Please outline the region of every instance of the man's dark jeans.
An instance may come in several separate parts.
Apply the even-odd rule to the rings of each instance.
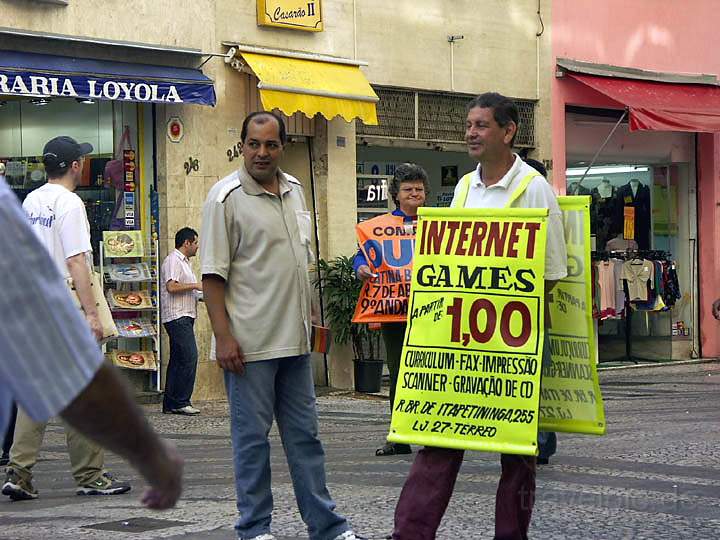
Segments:
[[[198,354],[194,331],[194,325],[195,319],[191,317],[182,317],[163,324],[169,336],[170,346],[170,356],[167,371],[163,407],[164,411],[179,409],[189,405],[195,382],[198,358]]]

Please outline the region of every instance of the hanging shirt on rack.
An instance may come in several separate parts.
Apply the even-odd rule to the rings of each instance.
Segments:
[[[663,281],[663,263],[660,261],[653,261],[654,269],[654,280],[652,288],[653,288],[656,296],[661,298],[663,295],[664,286]]]
[[[630,302],[639,300],[644,302],[648,302],[648,281],[654,279],[654,268],[652,261],[637,259],[632,259],[623,264],[622,276],[627,286],[628,298]]]
[[[611,238],[611,233],[616,212],[615,188],[608,182],[601,182],[601,184],[592,190],[591,194],[592,198],[591,203],[591,232],[596,235],[598,249],[605,249],[606,242]]]
[[[624,261],[620,259],[614,258],[611,261],[613,265],[614,280],[616,313],[618,317],[622,316],[624,314],[626,298],[623,286],[623,282],[622,273]]]
[[[667,306],[671,307],[675,305],[676,301],[682,297],[680,291],[678,278],[676,270],[676,265],[674,261],[665,264],[663,268],[663,300]]]
[[[616,294],[615,269],[614,264],[610,261],[600,261],[597,266],[598,272],[598,278],[600,290],[600,311],[599,315],[601,319],[617,316],[616,305]]]
[[[592,285],[591,289],[592,293],[592,317],[597,320],[600,316],[600,288],[598,278],[598,262],[593,262],[591,266],[591,275]]]

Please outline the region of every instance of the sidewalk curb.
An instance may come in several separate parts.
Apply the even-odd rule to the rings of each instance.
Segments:
[[[716,363],[720,362],[720,358],[702,358],[697,359],[678,361],[674,361],[638,364],[622,366],[612,366],[602,367],[601,365],[597,365],[597,372],[606,371],[634,369],[649,368],[659,368],[683,365],[690,365],[708,363]]]

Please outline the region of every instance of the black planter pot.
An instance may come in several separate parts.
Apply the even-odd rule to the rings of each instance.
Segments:
[[[355,390],[359,392],[368,393],[376,393],[380,391],[381,385],[383,366],[383,362],[378,360],[360,360],[354,359],[354,368]]]

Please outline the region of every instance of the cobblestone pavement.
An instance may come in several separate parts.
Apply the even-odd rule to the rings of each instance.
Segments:
[[[538,494],[530,536],[539,539],[720,539],[720,428],[720,363],[703,364],[606,371],[601,376],[610,432],[602,438],[560,434],[558,455],[537,473]],[[141,482],[120,459],[108,455],[108,467],[119,477],[132,478],[135,487],[129,495],[95,498],[75,497],[61,427],[52,423],[35,475],[41,499],[29,502],[0,501],[0,539],[171,539],[234,539],[232,524],[235,513],[231,455],[225,404],[202,404],[203,415],[194,418],[160,415],[153,406],[145,408],[159,432],[179,446],[187,461],[185,494],[179,507],[166,513],[151,513],[138,505]],[[372,397],[332,393],[318,399],[322,438],[325,443],[329,485],[341,511],[347,515],[359,532],[374,539],[384,538],[391,531],[394,506],[413,456],[375,458],[374,451],[384,439],[389,419],[388,401]],[[494,494],[499,472],[497,455],[469,452],[438,539],[492,539]],[[307,538],[294,503],[290,481],[277,434],[273,431],[274,530],[286,540]]]

